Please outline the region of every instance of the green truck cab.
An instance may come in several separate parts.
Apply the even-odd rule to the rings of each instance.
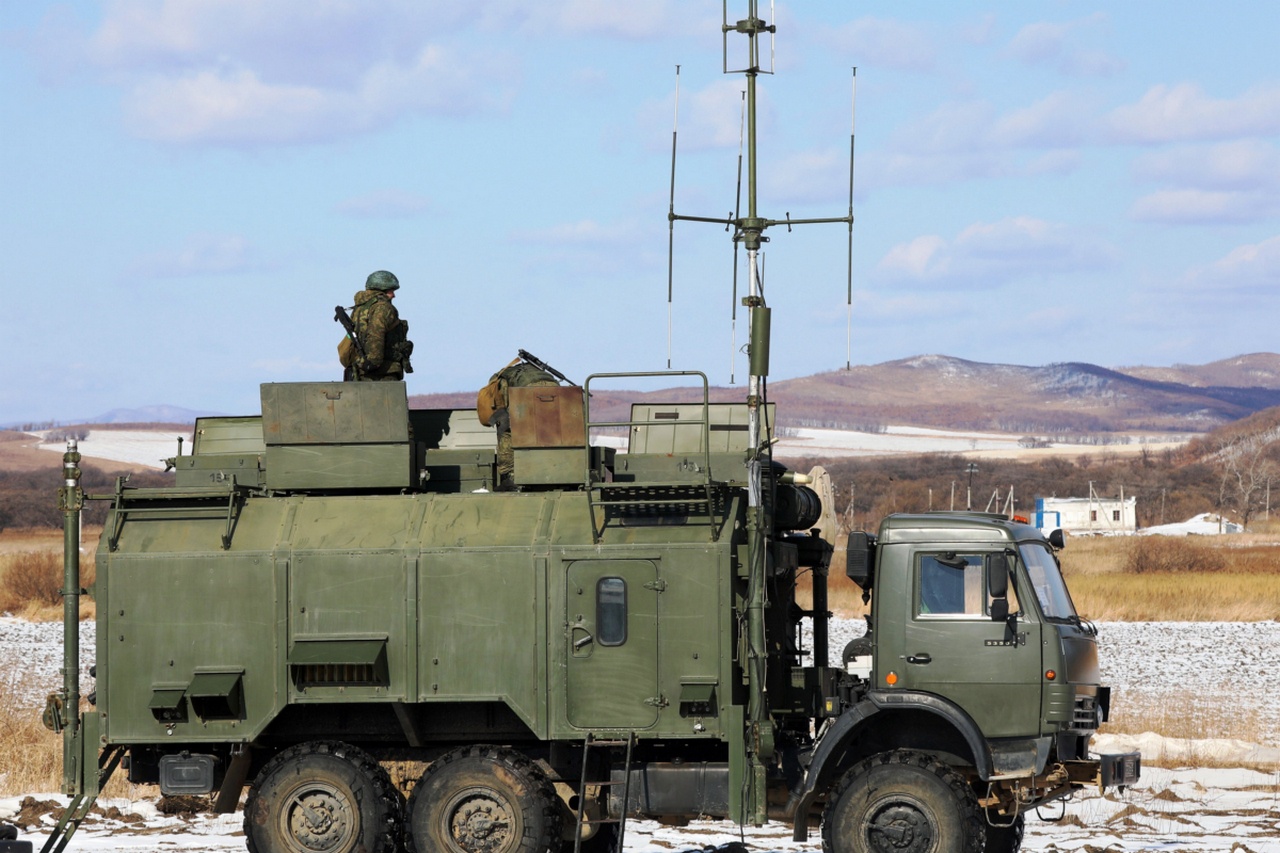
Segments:
[[[845,648],[846,667],[829,663],[828,571],[835,548],[814,526],[821,506],[802,476],[765,457],[762,494],[751,494],[745,405],[709,403],[704,376],[701,402],[635,404],[623,420],[592,419],[590,378],[584,387],[512,389],[516,491],[493,492],[497,444],[471,410],[410,410],[402,383],[277,383],[262,385],[262,415],[198,420],[191,455],[175,457],[173,485],[94,496],[112,504],[97,552],[95,688],[81,714],[75,676],[50,701],[45,720],[65,738],[66,792],[76,798],[45,850],[63,848],[108,776],[123,764],[131,781],[158,784],[164,794],[210,795],[221,812],[243,807],[247,846],[258,853],[420,850],[483,853],[615,850],[634,815],[678,823],[701,815],[743,822],[790,821],[799,840],[820,819],[825,851],[944,850],[1015,850],[1026,811],[1087,785],[1131,784],[1138,776],[1137,756],[1089,758],[1088,738],[1107,713],[1108,692],[1099,685],[1094,630],[1075,615],[1050,544],[1035,529],[983,514],[891,515],[875,537],[854,533],[845,544],[849,577],[871,596],[870,632]],[[78,455],[70,450],[61,498],[68,521],[67,590],[78,590]],[[586,437],[610,429],[627,434],[626,453],[592,445]],[[812,575],[813,606],[797,605],[797,577]],[[407,802],[390,766],[413,784]]]
[[[1141,773],[1138,753],[1091,757],[1090,737],[1109,714],[1110,690],[1099,684],[1096,628],[1076,614],[1055,553],[1064,545],[1061,530],[1046,538],[1038,529],[990,513],[942,512],[886,516],[877,536],[853,533],[848,543],[847,572],[872,603],[867,634],[848,643],[842,657],[856,674],[840,716],[818,738],[803,784],[793,792],[792,808],[803,811],[820,791],[828,790],[822,833],[828,849],[839,850],[841,837],[897,839],[898,849],[931,850],[928,839],[986,837],[985,845],[973,840],[938,849],[1006,850],[1019,848],[1027,812],[1086,786],[1130,786]]]

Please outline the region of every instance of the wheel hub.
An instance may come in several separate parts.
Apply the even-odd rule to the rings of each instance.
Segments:
[[[468,790],[455,797],[449,808],[449,827],[453,842],[465,853],[498,853],[512,848],[516,834],[513,828],[516,823],[510,804],[497,792],[487,788]]]
[[[923,853],[933,849],[938,830],[929,814],[913,803],[896,802],[877,811],[873,814],[865,828],[865,837],[870,848],[881,853]]]
[[[299,850],[309,853],[325,853],[347,849],[356,834],[355,821],[346,797],[333,786],[325,785],[316,785],[295,793],[284,812],[287,836],[297,842]]]

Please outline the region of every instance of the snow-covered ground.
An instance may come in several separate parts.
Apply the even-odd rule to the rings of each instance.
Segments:
[[[159,469],[164,469],[164,460],[177,455],[179,436],[184,440],[184,453],[190,453],[192,436],[190,432],[139,430],[96,429],[89,432],[86,437],[78,442],[78,449],[84,457],[122,462]],[[54,451],[60,454],[66,452],[66,440],[44,441],[39,445],[39,449]],[[42,438],[61,434],[66,431],[54,429],[40,434]]]
[[[1014,456],[1060,454],[1065,449],[1079,453],[1098,449],[1092,446],[1058,445],[1033,450],[1020,446],[1023,436],[1007,433],[939,429],[905,426],[889,426],[879,433],[813,428],[788,428],[775,447],[774,454],[780,458],[815,457],[837,457],[927,453],[968,453],[987,456]],[[1143,447],[1153,451],[1176,446],[1186,440],[1185,436],[1150,435],[1142,437],[1127,445],[1112,445],[1107,448],[1114,452],[1136,451]]]
[[[1152,526],[1137,532],[1142,535],[1160,535],[1175,536],[1231,534],[1242,533],[1244,529],[1242,525],[1228,521],[1220,515],[1212,513],[1201,513],[1184,522]]]
[[[1149,708],[1195,696],[1196,705],[1210,711],[1223,731],[1259,731],[1263,744],[1212,738],[1193,741],[1171,739],[1154,732],[1133,736],[1101,735],[1094,741],[1097,751],[1116,752],[1141,749],[1145,759],[1185,757],[1199,764],[1208,756],[1219,767],[1194,769],[1144,768],[1141,784],[1125,793],[1089,794],[1070,803],[1062,820],[1052,822],[1061,810],[1053,807],[1029,819],[1024,850],[1046,853],[1155,850],[1194,853],[1206,851],[1280,853],[1280,637],[1280,621],[1253,623],[1104,623],[1099,626],[1103,680],[1113,686],[1117,709],[1128,703]],[[154,851],[243,851],[242,816],[161,815],[153,802],[103,801],[101,807],[116,810],[111,818],[96,817],[77,834],[71,850]],[[46,693],[60,686],[61,625],[0,617],[0,688],[25,696],[35,714]],[[627,830],[626,853],[672,853],[740,840],[739,829],[724,821],[702,821],[683,827],[666,827],[650,821],[630,821]],[[816,853],[822,845],[815,830],[805,843],[792,843],[788,827],[774,825],[740,832],[749,850]],[[845,642],[862,632],[860,620],[835,620],[831,633],[832,657],[837,657]],[[20,807],[22,797],[0,798],[0,820],[11,820]],[[93,624],[83,623],[80,631],[87,658],[93,655]],[[35,799],[66,801],[51,793],[32,792]],[[39,830],[22,836],[39,842]],[[1233,762],[1265,769],[1232,768]],[[53,818],[43,817],[44,835]]]
[[[1018,444],[1022,436],[1005,433],[937,429],[906,426],[888,426],[882,433],[810,428],[790,428],[775,447],[774,454],[782,459],[809,457],[838,457],[925,453],[973,453],[990,456],[1041,455],[1069,451],[1083,453],[1096,448],[1085,446],[1065,446],[1028,450]],[[184,452],[190,452],[191,434],[171,431],[121,430],[95,429],[80,444],[81,453],[88,457],[162,468],[164,459],[176,455],[178,435],[184,436]],[[1141,447],[1156,450],[1175,446],[1185,440],[1186,436],[1151,435],[1142,437],[1139,443],[1109,446],[1110,450],[1121,453]],[[602,436],[593,438],[593,443],[624,449],[625,437]],[[65,452],[65,441],[45,441],[39,448],[60,453]],[[60,434],[66,430],[52,430],[41,433],[42,437]]]

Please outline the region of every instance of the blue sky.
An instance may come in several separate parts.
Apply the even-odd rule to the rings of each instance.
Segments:
[[[397,301],[418,348],[409,393],[476,389],[523,346],[579,380],[590,372],[664,369],[667,358],[667,203],[676,65],[681,64],[676,212],[723,217],[733,208],[742,76],[721,74],[720,2],[484,1],[436,3],[413,0],[127,0],[57,3],[0,2],[0,248],[7,364],[0,390],[0,422],[79,418],[117,407],[166,404],[232,413],[258,412],[258,383],[336,377],[334,304],[348,305],[370,271],[390,268],[403,282]],[[760,78],[760,213],[768,218],[840,216],[846,212],[851,68],[858,66],[852,362],[866,364],[931,352],[990,362],[1088,361],[1105,365],[1196,363],[1275,349],[1280,277],[1280,71],[1273,52],[1280,5],[1254,2],[880,2],[780,2],[774,75]],[[842,368],[846,361],[846,229],[840,224],[769,230],[764,291],[774,310],[771,379]],[[718,226],[680,222],[675,234],[672,366],[744,383],[745,359],[732,360],[732,243]]]

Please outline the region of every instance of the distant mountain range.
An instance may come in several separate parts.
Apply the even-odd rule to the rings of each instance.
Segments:
[[[1280,354],[1255,352],[1202,365],[1145,366],[1110,368],[1078,362],[1031,366],[983,363],[942,355],[926,355],[767,383],[768,399],[777,405],[778,423],[783,426],[873,430],[890,425],[986,430],[1048,436],[1111,432],[1200,433],[1280,404]],[[594,390],[591,402],[592,420],[625,420],[630,402],[692,402],[702,399],[697,389],[683,387],[651,392]],[[216,413],[163,405],[116,409],[72,423],[93,424],[187,424]],[[413,407],[474,407],[475,391],[410,396]],[[746,384],[709,389],[712,402],[743,401]]]
[[[197,417],[213,416],[219,413],[192,410],[175,406],[161,405],[153,405],[134,408],[122,408],[114,409],[85,421],[85,423],[98,424],[147,423],[193,423]]]
[[[117,408],[96,416],[62,421],[57,422],[56,426],[83,425],[156,424],[174,425],[179,424],[193,424],[196,418],[220,414],[215,412],[192,410],[180,407],[167,405],[152,405],[134,408]],[[27,426],[34,428],[42,428],[55,425],[51,422],[34,426],[20,422],[12,422],[0,425],[0,429],[20,429]]]
[[[768,383],[768,400],[777,404],[779,425],[864,429],[893,425],[977,429],[1044,435],[1134,431],[1184,433],[1201,432],[1280,404],[1280,354],[1255,353],[1201,365],[1107,368],[1085,363],[1062,363],[1037,367],[975,362],[943,355],[926,355]],[[592,392],[592,420],[625,418],[625,401],[691,401],[701,396],[691,388],[644,393]],[[473,391],[412,396],[414,407],[474,406]],[[712,388],[713,401],[743,400],[745,388]]]

